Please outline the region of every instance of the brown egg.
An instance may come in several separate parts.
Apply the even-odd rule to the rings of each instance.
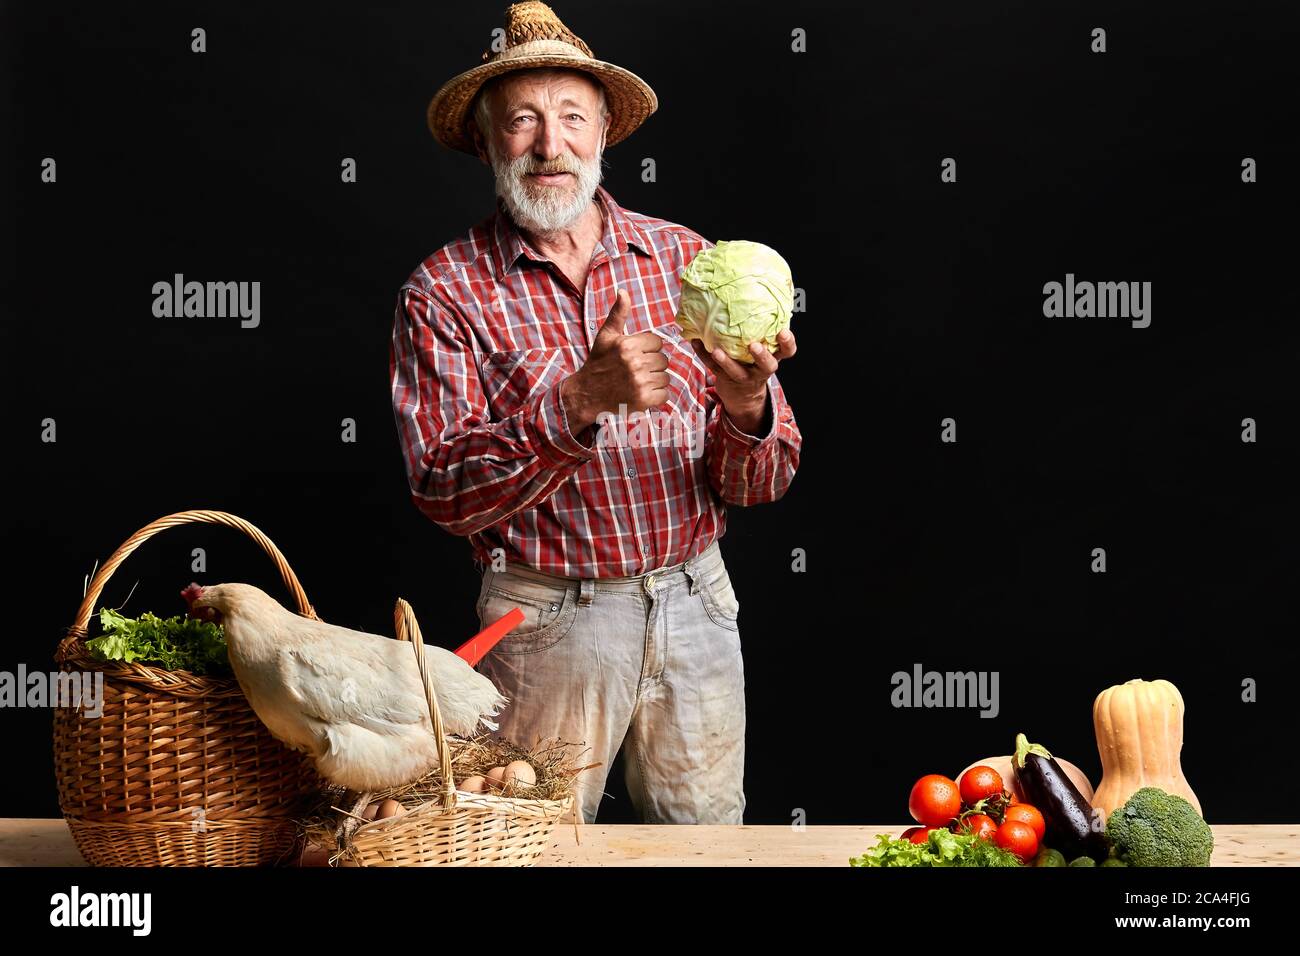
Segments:
[[[500,792],[504,787],[506,767],[499,766],[491,769],[486,776],[486,782],[493,792]]]
[[[331,850],[325,847],[310,843],[304,847],[299,860],[299,867],[328,867]]]
[[[489,788],[485,777],[481,775],[473,775],[463,779],[457,788],[463,792],[474,793],[483,793]]]
[[[391,817],[404,815],[407,811],[395,800],[390,798],[383,801],[379,806],[377,815],[377,819],[385,819]]]
[[[362,812],[362,817],[367,820],[373,820],[375,819],[380,806],[379,802],[370,802]]]
[[[535,769],[527,762],[522,760],[516,760],[506,766],[504,776],[507,785],[512,792],[534,786],[537,781]]]

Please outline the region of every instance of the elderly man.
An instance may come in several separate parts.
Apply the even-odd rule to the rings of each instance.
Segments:
[[[640,818],[651,823],[741,823],[746,801],[743,790],[745,701],[737,600],[717,543],[725,528],[725,508],[774,501],[786,492],[797,468],[801,436],[774,372],[795,350],[794,336],[783,332],[775,354],[754,342],[752,366],[683,339],[675,322],[681,271],[710,242],[683,226],[623,209],[600,184],[603,149],[629,135],[658,105],[653,91],[635,75],[596,58],[542,3],[510,6],[503,48],[443,86],[429,106],[429,124],[440,143],[476,155],[494,171],[498,201],[495,214],[423,261],[399,292],[390,365],[394,410],[415,505],[438,526],[469,539],[482,582],[476,611],[484,625],[518,606],[527,616],[479,665],[509,699],[498,733],[527,747],[552,736],[590,748],[577,792],[584,821],[595,820],[609,768],[622,748],[628,789]],[[633,440],[637,429],[610,429],[611,418],[652,409],[683,424],[671,433],[688,437],[696,421],[699,440]]]

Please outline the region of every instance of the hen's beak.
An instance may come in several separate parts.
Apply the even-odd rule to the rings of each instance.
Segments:
[[[190,617],[214,623],[221,623],[221,613],[215,608],[203,603],[205,589],[196,583],[192,583],[182,591],[182,597],[188,603]]]

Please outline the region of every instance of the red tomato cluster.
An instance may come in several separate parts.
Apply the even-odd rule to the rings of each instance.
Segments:
[[[978,838],[989,840],[1027,862],[1034,857],[1045,834],[1045,822],[1041,813],[1031,805],[1016,801],[1005,789],[1001,775],[992,768],[980,765],[969,769],[958,782],[942,775],[932,774],[921,777],[913,786],[909,799],[909,813],[921,826],[910,828],[901,835],[915,843],[924,843],[932,829],[947,828],[955,832],[971,832]]]

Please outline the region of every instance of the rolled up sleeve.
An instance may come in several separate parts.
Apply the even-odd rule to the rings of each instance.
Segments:
[[[707,431],[707,456],[710,485],[724,502],[738,506],[747,506],[779,500],[786,493],[798,468],[802,437],[776,374],[768,379],[769,428],[764,436],[753,436],[743,431],[730,419],[713,389],[708,388],[714,403]]]

